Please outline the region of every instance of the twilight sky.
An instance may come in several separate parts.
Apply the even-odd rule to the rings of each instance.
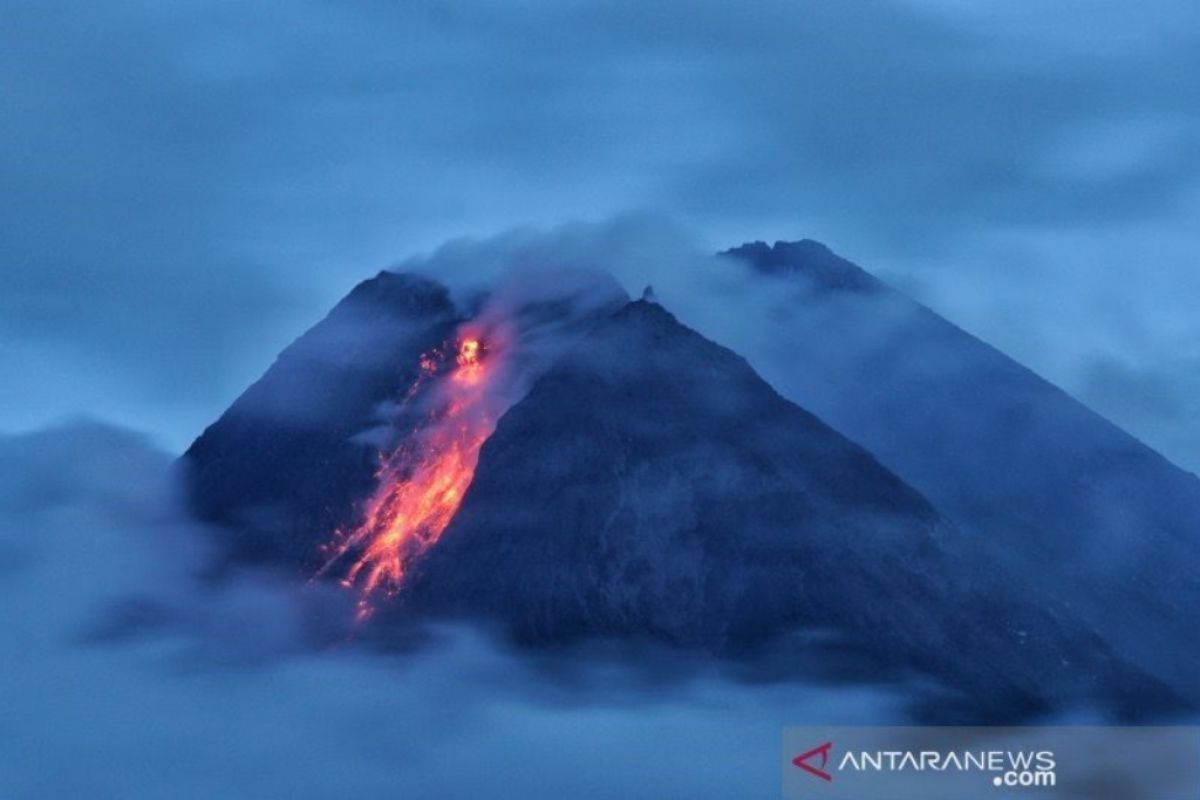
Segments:
[[[63,2],[5,3],[1,28],[0,193],[0,431],[22,430],[81,412],[145,430],[169,447],[180,449],[292,340],[361,277],[448,239],[636,211],[665,215],[713,250],[749,239],[815,238],[876,272],[1059,383],[1187,467],[1200,471],[1200,7],[1192,1],[1026,0],[766,0],[762,3],[473,0],[465,2]]]

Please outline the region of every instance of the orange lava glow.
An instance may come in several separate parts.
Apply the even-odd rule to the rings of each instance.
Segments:
[[[447,360],[443,352],[422,355],[420,375],[405,399],[411,399],[425,381],[436,381],[433,387],[435,404],[424,424],[401,446],[382,458],[377,487],[365,506],[362,522],[349,532],[339,532],[318,575],[326,573],[347,558],[354,558],[341,581],[343,586],[360,590],[356,616],[360,622],[373,614],[377,595],[395,595],[416,559],[436,543],[458,509],[473,476],[481,446],[494,429],[496,414],[488,395],[489,381],[495,371],[478,336],[462,335],[449,372],[439,374]]]

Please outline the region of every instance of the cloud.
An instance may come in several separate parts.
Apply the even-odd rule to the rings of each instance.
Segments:
[[[0,245],[0,333],[12,382],[0,400],[0,425],[11,429],[84,409],[153,430],[178,449],[236,395],[303,326],[321,315],[352,283],[398,256],[431,248],[451,236],[607,216],[631,208],[660,209],[702,233],[710,250],[753,238],[818,237],[870,267],[901,274],[936,293],[970,286],[980,272],[1006,271],[1006,261],[980,258],[981,242],[1029,229],[1116,231],[1151,248],[1159,238],[1132,228],[1149,220],[1178,233],[1191,225],[1181,199],[1198,184],[1196,9],[1184,0],[1163,0],[1134,9],[1115,1],[1047,10],[1035,3],[868,2],[766,3],[753,8],[675,0],[651,9],[630,2],[510,3],[274,2],[252,6],[127,1],[105,5],[60,1],[14,9],[0,35],[0,63],[10,87],[0,133],[6,235]],[[1086,265],[1056,266],[1069,251],[1039,247],[1029,260],[1052,277],[1064,269],[1088,287],[1104,281]],[[1041,319],[1034,288],[984,312]],[[1184,235],[1171,263],[1194,251],[1195,235]]]
[[[687,682],[652,682],[616,662],[600,660],[563,673],[516,657],[466,629],[440,629],[430,644],[413,652],[384,654],[354,643],[313,648],[313,628],[345,598],[278,583],[267,575],[243,574],[215,583],[204,575],[206,535],[177,511],[167,456],[131,432],[88,422],[0,439],[0,623],[7,641],[0,679],[6,690],[0,732],[0,795],[19,797],[326,797],[371,794],[429,797],[497,796],[630,797],[767,795],[776,791],[780,729],[801,719],[858,723],[898,718],[900,703],[882,691],[778,684],[740,685],[701,669]]]

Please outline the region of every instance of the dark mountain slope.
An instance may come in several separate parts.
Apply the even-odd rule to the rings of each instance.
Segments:
[[[644,301],[629,304],[570,351],[507,413],[483,448],[476,475],[454,520],[422,563],[402,597],[404,610],[494,619],[524,643],[562,642],[592,636],[649,638],[741,657],[799,628],[821,629],[844,639],[896,677],[913,670],[933,675],[970,698],[976,719],[1006,718],[1097,693],[1146,711],[1166,694],[1112,659],[1099,639],[1065,612],[1044,610],[1019,579],[955,559],[943,545],[957,533],[943,523],[931,505],[863,450],[771,389],[741,358],[684,327],[659,306]]]
[[[1081,612],[1124,656],[1200,698],[1200,631],[1193,620],[1200,605],[1200,481],[1026,368],[813,241],[748,244],[725,253],[755,267],[766,280],[781,280],[776,330],[796,368],[770,372],[776,385],[841,431],[863,444],[970,534],[970,539],[1040,589]]]
[[[319,323],[284,350],[262,378],[246,390],[225,413],[194,442],[185,455],[191,504],[200,517],[237,532],[228,538],[237,557],[299,564],[310,569],[318,565],[318,547],[328,541],[332,530],[353,520],[356,502],[373,489],[378,447],[357,437],[380,421],[376,414],[381,404],[394,399],[416,379],[420,355],[445,341],[458,319],[445,287],[415,276],[383,272],[359,284]]]

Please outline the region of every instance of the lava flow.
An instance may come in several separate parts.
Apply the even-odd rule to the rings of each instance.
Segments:
[[[481,446],[494,429],[497,409],[489,388],[497,370],[477,335],[462,335],[455,348],[453,365],[446,371],[447,354],[441,350],[422,356],[420,376],[405,398],[411,400],[429,382],[434,405],[423,425],[394,451],[384,456],[377,474],[378,486],[365,506],[363,520],[354,530],[339,532],[318,575],[326,573],[348,556],[354,558],[341,582],[344,587],[360,589],[356,617],[361,622],[373,613],[376,594],[393,595],[400,587],[414,561],[435,544],[455,514],[472,479]]]

